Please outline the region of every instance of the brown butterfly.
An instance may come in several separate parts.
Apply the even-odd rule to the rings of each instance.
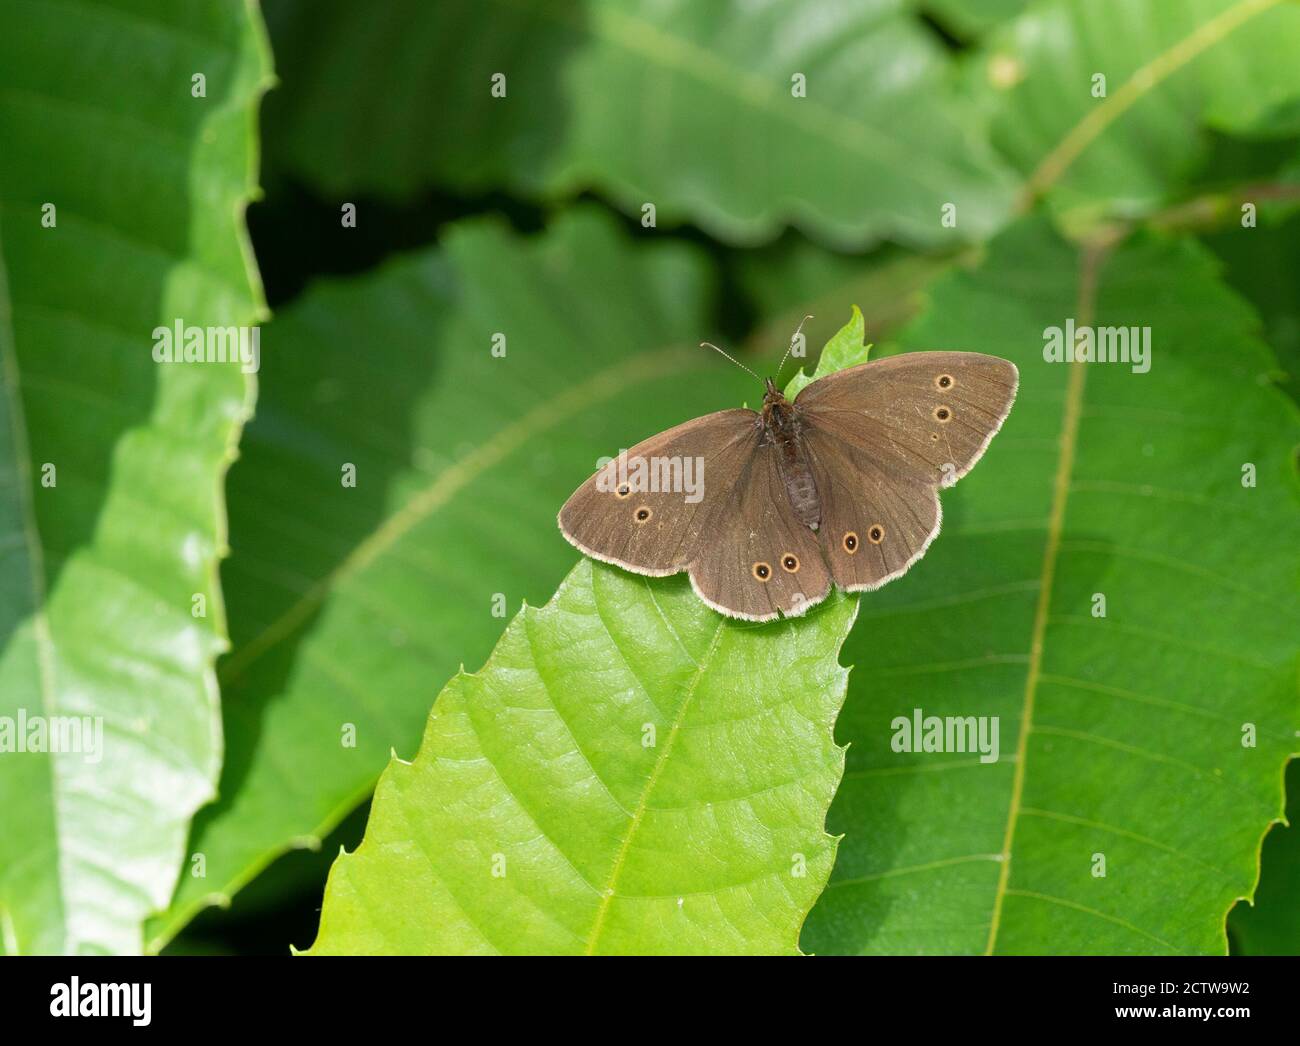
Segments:
[[[761,411],[728,409],[689,421],[643,441],[601,468],[574,492],[557,516],[563,536],[585,554],[643,575],[662,576],[688,570],[693,589],[704,602],[725,615],[755,621],[799,615],[828,596],[832,582],[848,591],[872,590],[903,574],[921,557],[941,528],[938,489],[955,483],[978,461],[1010,411],[1018,385],[1017,367],[1004,359],[971,352],[916,352],[862,364],[812,381],[790,402],[768,377]]]

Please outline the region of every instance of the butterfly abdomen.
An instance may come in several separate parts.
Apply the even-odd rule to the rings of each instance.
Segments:
[[[814,531],[820,524],[822,507],[800,430],[800,422],[794,407],[782,398],[765,404],[763,415],[766,437],[777,456],[779,471],[791,506],[797,519]]]

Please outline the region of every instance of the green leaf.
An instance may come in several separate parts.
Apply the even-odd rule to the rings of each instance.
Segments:
[[[415,761],[393,760],[378,785],[364,842],[335,862],[326,891],[320,933],[310,953],[795,953],[799,927],[830,872],[836,842],[823,831],[825,813],[842,771],[843,753],[831,736],[849,672],[836,659],[853,619],[857,599],[835,596],[806,619],[754,627],[723,617],[697,600],[685,578],[647,579],[583,559],[546,607],[518,615],[481,672],[454,677],[438,698]]]
[[[252,397],[252,380],[232,364],[157,365],[152,359],[155,326],[251,324],[264,312],[245,242],[241,209],[255,187],[254,112],[270,69],[257,15],[241,2],[44,5],[5,0],[0,7],[0,408],[0,795],[0,949],[7,953],[139,952],[145,916],[166,905],[175,885],[191,815],[213,795],[221,748],[214,659],[227,643],[216,565],[226,542],[221,482]],[[54,729],[84,727],[77,751],[15,751],[24,718]],[[195,73],[207,77],[204,97],[190,94]],[[196,596],[206,602],[206,616],[194,616]]]
[[[283,5],[270,20],[284,85],[267,104],[272,157],[289,174],[335,197],[356,192],[408,199],[432,181],[466,192],[503,187],[532,197],[557,198],[593,187],[639,218],[646,203],[654,204],[660,226],[693,221],[721,240],[751,244],[771,237],[789,222],[830,243],[852,245],[883,237],[926,243],[976,238],[999,226],[1011,206],[1011,180],[986,143],[967,99],[952,89],[950,61],[938,39],[897,0],[852,0],[827,6],[813,20],[798,4],[696,4],[685,0],[492,0],[487,15],[478,0],[389,3],[381,11],[339,0]],[[960,228],[941,225],[941,208],[952,202],[959,209]],[[506,97],[492,97],[492,77],[504,74]],[[806,96],[794,97],[794,76],[806,76]],[[344,95],[339,82],[366,86]]]
[[[1300,893],[1300,828],[1295,824],[1300,813],[1300,762],[1292,761],[1287,773],[1288,824],[1274,826],[1265,838],[1261,853],[1261,876],[1251,904],[1240,902],[1232,909],[1229,919],[1235,954],[1258,955],[1300,955],[1300,906],[1295,902]]]
[[[1173,197],[1207,155],[1210,127],[1220,132],[1260,135],[1294,134],[1300,127],[1300,79],[1294,75],[1295,56],[1300,47],[1300,7],[1283,0],[1054,0],[1036,5],[989,36],[973,69],[980,90],[988,85],[1001,99],[993,104],[992,141],[1026,179],[1026,196],[1044,195],[1070,225],[1087,225],[1104,214],[1126,216],[1147,213]]]
[[[705,313],[713,278],[696,250],[625,237],[608,216],[580,207],[543,234],[525,239],[483,220],[449,229],[439,250],[413,255],[364,278],[321,284],[276,318],[265,333],[261,399],[229,481],[233,555],[223,571],[236,648],[221,666],[227,748],[220,802],[199,815],[191,848],[207,857],[206,879],[184,878],[171,910],[151,928],[151,947],[158,948],[203,905],[222,902],[290,846],[312,846],[370,793],[392,750],[409,756],[418,744],[435,688],[463,663],[481,664],[500,635],[508,607],[548,599],[575,559],[555,524],[555,510],[605,455],[681,421],[761,394],[750,377],[697,344],[716,335]],[[341,467],[348,462],[358,469],[355,489],[341,486]],[[491,354],[495,333],[506,335],[504,358]],[[355,729],[355,748],[344,743],[348,726]]]
[[[811,376],[801,368],[788,383],[785,392],[787,398],[792,399],[807,385],[819,378],[845,368],[866,363],[871,346],[865,343],[865,323],[861,310],[854,304],[850,321],[826,344],[819,355],[817,367]]]
[[[1294,400],[1300,403],[1300,309],[1296,297],[1296,287],[1300,285],[1300,214],[1275,225],[1263,226],[1244,234],[1237,228],[1206,237],[1206,243],[1222,260],[1224,280],[1250,302],[1261,317],[1263,337],[1275,352],[1282,372],[1282,386]]]
[[[1261,837],[1282,812],[1281,771],[1300,730],[1296,587],[1300,566],[1300,500],[1293,451],[1300,436],[1296,410],[1267,380],[1275,367],[1248,308],[1219,282],[1212,257],[1191,242],[1138,237],[1095,265],[1032,219],[995,240],[979,269],[943,276],[925,313],[902,340],[907,347],[942,346],[994,353],[1017,363],[1022,381],[1015,408],[983,461],[945,500],[944,533],[909,575],[864,600],[844,657],[856,666],[837,736],[850,744],[846,774],[827,823],[845,835],[831,882],[807,921],[801,945],[815,952],[1211,953],[1225,951],[1224,915],[1255,883]],[[1080,324],[1150,326],[1150,372],[1115,363],[1046,363],[1043,331],[1072,317]],[[971,752],[895,752],[896,723],[919,708],[925,716],[998,716],[1001,759],[987,765]],[[1255,467],[1255,486],[1242,485],[1246,463]],[[1105,597],[1105,617],[1094,616],[1097,593]]]

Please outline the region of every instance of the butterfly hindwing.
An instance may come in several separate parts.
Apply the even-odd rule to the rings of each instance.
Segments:
[[[779,471],[776,446],[764,444],[757,447],[746,470],[735,485],[727,502],[709,525],[709,533],[700,546],[700,554],[690,566],[691,582],[697,594],[714,608],[731,615],[758,621],[774,619],[779,613],[797,617],[827,596],[832,582],[814,533],[800,522],[794,514]]]
[[[935,485],[894,477],[877,465],[870,455],[826,432],[811,427],[805,430],[805,445],[823,509],[818,537],[836,584],[849,591],[874,589],[903,574],[923,554],[940,529],[941,511]]]

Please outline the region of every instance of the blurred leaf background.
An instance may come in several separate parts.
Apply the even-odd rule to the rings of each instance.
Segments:
[[[751,378],[690,347],[707,338],[770,368],[805,312],[809,346],[821,346],[860,305],[877,351],[974,348],[1017,361],[1022,397],[984,464],[944,497],[945,533],[912,574],[864,600],[841,660],[855,666],[835,737],[854,742],[828,829],[844,835],[830,885],[804,928],[804,951],[1300,951],[1298,828],[1267,827],[1283,812],[1282,770],[1300,728],[1295,398],[1300,376],[1300,6],[1280,0],[857,0],[705,4],[674,0],[551,0],[199,3],[188,21],[163,2],[120,0],[88,6],[95,37],[123,68],[142,50],[156,58],[141,74],[154,92],[185,91],[203,34],[254,48],[264,13],[277,84],[260,105],[261,197],[246,214],[255,264],[242,277],[270,304],[256,408],[226,482],[230,554],[220,569],[232,648],[217,666],[225,744],[217,800],[197,813],[187,848],[206,857],[206,877],[182,873],[171,904],[143,926],[147,950],[279,953],[315,939],[326,872],[338,848],[359,843],[369,796],[392,751],[413,757],[434,698],[460,666],[481,666],[505,628],[492,599],[543,604],[575,562],[552,516],[597,458],[687,417],[759,397]],[[50,145],[0,156],[0,239],[16,359],[41,358],[22,321],[26,271],[104,272],[115,255],[49,257],[20,225],[48,191],[24,162]],[[1003,715],[1003,762],[934,772],[888,760],[887,720],[916,704],[936,713]],[[1152,374],[1096,366],[1083,380],[1040,360],[1043,327],[1081,318],[1153,326]],[[249,163],[249,141],[216,162],[196,147],[159,180],[129,169],[103,214],[186,181],[193,214],[235,214],[232,198],[205,185],[203,172]],[[0,119],[16,134],[52,77],[17,44],[0,71]],[[63,11],[3,0],[4,20],[49,47]],[[182,260],[239,252],[230,228],[168,245]],[[255,315],[255,291],[187,308],[230,324]],[[111,85],[71,79],[59,117],[91,110]],[[1100,639],[1085,607],[1092,591],[1111,593],[1113,630]],[[1082,868],[1099,848],[1114,862],[1102,902]],[[22,381],[28,429],[40,432],[41,388]],[[93,547],[91,511],[58,557]],[[6,588],[1,623],[39,610]],[[1042,729],[1015,744],[1027,695]],[[88,190],[97,165],[57,154]],[[1258,907],[1228,909],[1251,892],[1263,838]],[[92,437],[125,453],[131,426]],[[230,417],[194,398],[194,425]],[[251,121],[256,103],[245,86],[231,117]],[[509,336],[508,366],[487,353],[497,331]],[[340,462],[358,465],[357,489],[339,487]],[[1258,465],[1259,488],[1240,487],[1242,462]],[[221,506],[207,506],[206,530],[223,533]],[[1240,747],[1243,722],[1258,726],[1259,747]],[[126,324],[119,295],[99,322]],[[356,725],[357,747],[339,746],[340,723]],[[0,667],[26,655],[16,637]]]

